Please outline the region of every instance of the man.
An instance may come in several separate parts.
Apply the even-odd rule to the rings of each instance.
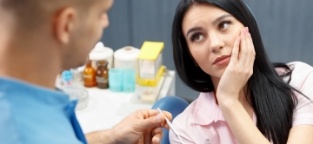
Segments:
[[[114,0],[0,0],[0,108],[1,112],[0,117],[0,143],[9,144],[27,143],[32,144],[67,144],[86,143],[86,140],[77,121],[74,110],[75,106],[75,102],[71,102],[66,94],[54,90],[55,84],[55,77],[62,70],[82,65],[91,49],[99,39],[101,37],[103,29],[109,25],[107,13]],[[89,143],[159,143],[162,135],[161,127],[168,127],[165,123],[164,116],[153,110],[140,110],[127,117],[112,129],[95,132],[85,135]],[[166,117],[171,119],[171,115],[166,112]]]

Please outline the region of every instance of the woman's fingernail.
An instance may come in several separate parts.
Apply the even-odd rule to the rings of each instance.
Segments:
[[[247,33],[249,32],[249,28],[247,26],[246,29],[245,29]]]
[[[249,36],[247,37],[251,37],[251,33],[246,34]]]

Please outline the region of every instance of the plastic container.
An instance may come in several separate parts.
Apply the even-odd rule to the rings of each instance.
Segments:
[[[77,107],[76,105],[76,110],[81,110],[87,107],[88,105],[89,100],[89,96],[88,92],[85,88],[76,86],[67,86],[62,88],[63,92],[64,92],[69,95],[70,99],[73,100],[78,100]]]
[[[115,51],[114,56],[114,66],[115,68],[124,69],[133,69],[137,74],[138,64],[138,56],[140,52],[140,50],[131,46],[126,46],[122,48]]]
[[[133,92],[135,91],[136,81],[136,75],[134,70],[132,69],[123,69],[122,72],[122,78],[123,76],[122,83],[122,91],[125,92]]]
[[[162,42],[145,41],[142,46],[141,49],[140,53],[138,57],[139,64],[138,68],[139,72],[137,76],[137,81],[139,85],[144,86],[155,86],[157,85],[159,81],[161,76],[163,75],[166,68],[163,64],[162,55],[162,51],[164,47],[164,43]]]
[[[133,69],[129,69],[111,68],[109,72],[109,88],[111,91],[118,92],[133,92],[135,91],[136,81],[136,75],[134,70]]]
[[[89,58],[92,62],[92,65],[95,70],[97,67],[96,65],[97,61],[104,60],[106,60],[108,63],[108,69],[112,68],[113,66],[113,55],[114,53],[112,49],[108,47],[107,46],[106,48],[102,42],[98,42],[94,48],[89,54]]]
[[[121,76],[122,72],[121,70],[116,68],[113,68],[109,70],[109,89],[112,91],[117,92],[121,92],[122,90],[122,78]]]

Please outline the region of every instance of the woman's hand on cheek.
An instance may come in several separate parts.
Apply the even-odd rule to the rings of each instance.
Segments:
[[[227,100],[238,100],[239,95],[242,90],[253,73],[253,68],[255,57],[255,52],[253,42],[251,36],[247,27],[241,30],[241,32],[240,37],[237,38],[233,48],[232,53],[229,64],[225,70],[219,82],[216,93],[217,97],[217,99],[219,102]]]

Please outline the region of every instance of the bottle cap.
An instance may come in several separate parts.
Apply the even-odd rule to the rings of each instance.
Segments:
[[[97,61],[96,65],[99,66],[107,66],[108,64],[109,63],[105,60],[101,60]]]

